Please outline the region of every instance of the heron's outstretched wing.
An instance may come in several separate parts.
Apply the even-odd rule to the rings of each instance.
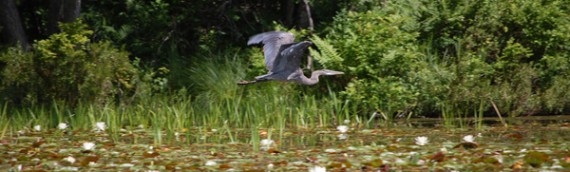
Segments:
[[[282,49],[282,45],[293,43],[294,39],[295,39],[293,34],[288,32],[274,31],[268,32],[258,34],[251,37],[248,42],[248,45],[259,44],[264,44],[263,48],[265,59],[266,68],[270,71],[272,71],[275,60],[279,54]]]
[[[306,41],[302,42],[294,43],[291,44],[283,45],[283,49],[277,59],[275,60],[273,69],[271,72],[289,71],[291,72],[295,71],[300,68],[301,64],[301,58],[305,56],[306,49],[313,43]]]

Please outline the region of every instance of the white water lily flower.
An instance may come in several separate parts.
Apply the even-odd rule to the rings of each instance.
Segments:
[[[95,143],[91,142],[84,142],[83,145],[83,149],[86,150],[93,150],[95,146]]]
[[[348,135],[343,133],[338,135],[337,134],[337,138],[340,140],[346,140],[348,137]]]
[[[95,130],[98,131],[105,131],[106,127],[106,124],[103,122],[97,122],[95,125]]]
[[[393,162],[400,165],[407,163],[405,161],[399,158],[395,158],[397,159]]]
[[[417,161],[417,165],[423,165],[427,162],[426,161],[421,159]]]
[[[309,172],[326,172],[326,167],[318,166],[314,166],[310,168],[309,167]]]
[[[349,129],[349,127],[344,125],[339,125],[341,126],[337,126],[337,130],[342,133],[346,133]]]
[[[338,151],[334,149],[325,149],[325,152],[328,153],[335,153]]]
[[[32,128],[36,131],[41,131],[41,126],[40,125],[36,125]]]
[[[214,166],[218,164],[216,162],[212,160],[208,160],[205,164],[207,166]]]
[[[275,143],[274,142],[274,141],[270,139],[264,139],[260,141],[261,146],[270,146]]]
[[[418,137],[415,138],[415,143],[418,145],[422,146],[427,144],[428,142],[429,144],[429,140],[428,137],[422,136]]]
[[[64,160],[68,162],[73,164],[76,160],[76,159],[71,156],[69,156],[63,159]]]
[[[467,135],[463,137],[463,140],[466,142],[474,142],[474,136],[472,135]]]
[[[262,150],[268,150],[273,146],[274,142],[273,140],[269,139],[264,139],[260,141],[260,146]]]
[[[119,167],[133,167],[134,165],[135,164],[127,163],[122,163],[124,164],[120,164]]]
[[[267,165],[268,170],[269,169],[273,169],[274,168],[274,164],[271,163]]]
[[[175,135],[175,139],[176,141],[180,141],[180,137],[179,139],[180,133],[179,132],[175,132],[174,135]]]
[[[493,157],[500,163],[502,164],[504,161],[503,162],[504,158],[502,155],[494,155]]]
[[[57,171],[79,171],[79,167],[78,167],[64,166],[66,167],[62,167]]]
[[[69,126],[65,123],[59,123],[58,125],[58,129],[59,129],[63,130],[67,128]]]

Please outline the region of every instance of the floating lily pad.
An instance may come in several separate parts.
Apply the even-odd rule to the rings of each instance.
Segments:
[[[525,163],[526,163],[532,166],[533,167],[538,168],[536,167],[541,167],[542,164],[550,161],[550,156],[543,152],[531,151],[527,153],[524,158]]]
[[[159,144],[155,142],[155,137],[150,130],[124,131],[125,136],[114,140],[107,134],[88,130],[80,132],[68,129],[70,134],[66,135],[48,129],[20,134],[7,134],[0,143],[0,171],[17,171],[19,165],[25,171],[149,171],[153,170],[164,171],[306,171],[312,167],[317,166],[325,168],[329,171],[383,171],[387,170],[398,171],[520,171],[542,170],[565,171],[570,167],[570,156],[567,151],[570,146],[570,127],[562,127],[557,123],[544,126],[490,127],[477,131],[483,136],[474,138],[477,143],[458,141],[468,135],[474,135],[473,130],[459,130],[440,128],[436,129],[422,127],[364,128],[351,127],[346,140],[338,140],[336,128],[306,129],[284,129],[283,134],[273,133],[271,137],[277,144],[266,150],[254,150],[254,143],[260,143],[252,134],[259,134],[243,129],[231,129],[232,137],[226,132],[210,132],[211,129],[197,129],[189,128],[177,137]],[[415,137],[424,136],[430,141],[422,145],[415,144]],[[83,146],[84,142],[91,142],[96,144],[94,148],[87,152]],[[201,139],[206,134],[208,139]]]

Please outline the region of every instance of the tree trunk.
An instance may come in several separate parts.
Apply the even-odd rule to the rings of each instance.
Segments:
[[[298,12],[299,16],[298,25],[299,28],[307,29],[313,31],[314,27],[312,16],[310,11],[310,7],[308,1],[309,0],[301,0],[299,5]]]
[[[64,4],[62,5],[64,6],[63,13],[63,19],[62,21],[67,23],[68,22],[72,22],[79,17],[80,13],[81,5],[81,0],[65,0]]]
[[[47,29],[47,33],[50,35],[59,31],[58,23],[60,20],[62,13],[62,4],[63,0],[51,0],[49,6],[48,10]]]
[[[80,12],[81,0],[51,0],[50,2],[48,15],[47,30],[48,34],[52,35],[51,34],[59,32],[59,22],[65,22],[63,23],[72,22],[79,17]]]
[[[295,19],[294,11],[295,13],[295,0],[287,0],[285,6],[286,7],[285,10],[286,14],[285,15],[285,25],[288,27],[293,27],[295,24],[294,17]]]
[[[309,4],[307,0],[301,0],[299,5],[298,12],[298,18],[299,18],[297,26],[302,29],[307,29],[311,31],[315,30],[314,29],[314,26]],[[311,71],[313,70],[313,60],[312,58],[309,54],[307,57],[307,64],[306,68]]]
[[[23,28],[22,21],[18,12],[16,5],[13,0],[0,0],[0,23],[2,26],[2,33],[3,37],[2,40],[9,44],[15,44],[19,43],[21,47],[25,50],[29,50],[31,48],[28,42],[27,37]]]

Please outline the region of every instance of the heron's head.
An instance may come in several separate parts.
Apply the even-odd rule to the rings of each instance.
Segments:
[[[321,75],[340,75],[344,74],[344,72],[331,70],[327,69],[324,69],[316,71],[317,72]]]

